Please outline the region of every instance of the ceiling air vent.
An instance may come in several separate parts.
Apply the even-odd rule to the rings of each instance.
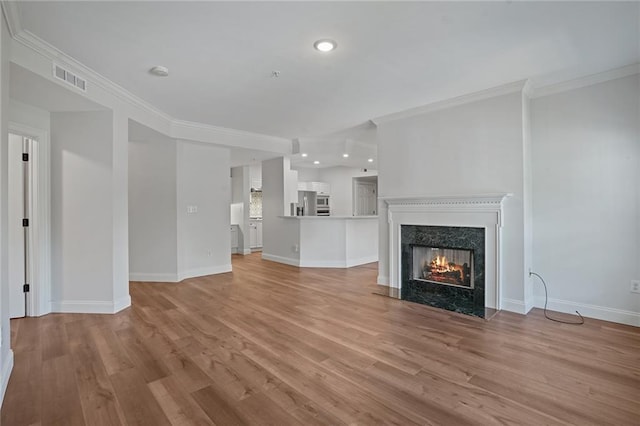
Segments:
[[[54,76],[58,79],[63,81],[68,84],[73,86],[76,88],[86,92],[86,84],[87,86],[86,80],[77,76],[69,71],[66,70],[58,65],[54,64]]]

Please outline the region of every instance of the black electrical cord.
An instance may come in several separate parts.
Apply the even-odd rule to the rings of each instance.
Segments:
[[[576,313],[580,318],[579,322],[567,321],[562,320],[553,318],[548,315],[547,312],[548,295],[548,291],[546,283],[542,277],[538,274],[530,271],[529,276],[534,275],[539,278],[542,283],[544,287],[545,293],[544,316],[549,320],[560,323],[566,324],[577,325],[581,325],[585,322],[583,317],[576,309]]]

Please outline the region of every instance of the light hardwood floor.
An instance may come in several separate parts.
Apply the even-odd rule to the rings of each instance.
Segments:
[[[517,424],[640,425],[640,329],[588,319],[584,326],[562,325],[545,320],[539,310],[525,317],[501,311],[489,322],[375,295],[375,264],[343,270],[301,269],[260,260],[260,254],[233,257],[234,273],[187,280],[179,284],[131,283],[132,307],[116,315],[59,314],[11,321],[15,363],[2,411],[2,426],[43,425],[231,425],[254,424],[266,425],[417,424],[464,425]]]

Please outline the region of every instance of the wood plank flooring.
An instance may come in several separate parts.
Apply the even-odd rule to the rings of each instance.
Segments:
[[[181,283],[131,283],[132,307],[116,315],[57,314],[11,321],[15,366],[1,412],[2,426],[51,425],[378,425],[490,425],[495,424],[542,425],[640,425],[640,329],[588,319],[583,326],[562,325],[545,320],[539,310],[525,317],[501,311],[489,322],[376,295],[376,264],[343,270],[301,269],[265,261],[257,254],[233,257],[233,273],[187,280]]]

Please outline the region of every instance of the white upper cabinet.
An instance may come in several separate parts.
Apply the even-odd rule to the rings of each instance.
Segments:
[[[249,169],[250,184],[252,189],[261,190],[262,188],[262,180],[261,165],[252,165]]]
[[[311,182],[298,182],[298,191],[312,191],[311,186]]]
[[[312,182],[312,190],[316,192],[317,194],[322,195],[330,195],[330,184],[323,182]]]
[[[298,191],[311,191],[315,192],[319,195],[330,195],[330,184],[325,182],[298,182]]]

